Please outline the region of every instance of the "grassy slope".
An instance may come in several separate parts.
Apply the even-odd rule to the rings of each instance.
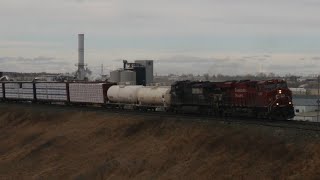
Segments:
[[[59,178],[94,179],[106,178],[117,179],[155,179],[159,178],[166,179],[178,178],[183,179],[200,179],[243,178],[247,179],[268,178],[289,178],[294,179],[315,178],[320,176],[318,169],[320,165],[320,146],[318,137],[305,135],[301,132],[297,132],[277,129],[249,126],[232,125],[214,122],[210,123],[185,122],[137,117],[123,117],[119,114],[96,112],[84,112],[72,110],[56,110],[52,108],[28,108],[21,106],[2,106],[0,110],[0,178],[36,178],[54,179]]]

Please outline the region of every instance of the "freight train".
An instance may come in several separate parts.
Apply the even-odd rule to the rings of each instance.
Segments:
[[[292,93],[288,88],[286,82],[282,80],[273,79],[264,81],[253,81],[249,80],[237,81],[216,82],[186,81],[180,81],[176,82],[170,86],[133,86],[117,85],[109,82],[95,83],[51,82],[4,82],[0,83],[0,101],[25,101],[35,103],[63,103],[69,105],[74,105],[78,104],[85,105],[91,104],[100,105],[109,108],[119,108],[123,109],[128,108],[143,111],[154,111],[158,110],[170,112],[183,113],[189,113],[193,112],[215,116],[237,116],[252,117],[274,119],[289,119],[294,117],[294,110],[292,100]]]

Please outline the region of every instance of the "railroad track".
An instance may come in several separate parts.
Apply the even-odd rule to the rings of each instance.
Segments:
[[[116,109],[104,108],[100,106],[69,106],[57,104],[39,104],[25,103],[5,102],[1,102],[0,106],[12,105],[25,107],[28,108],[40,107],[53,108],[60,111],[70,110],[76,111],[97,112],[101,112],[101,113],[105,112],[117,114],[122,115],[133,116],[142,117],[140,116],[146,117],[150,117],[157,120],[164,119],[171,119],[179,121],[189,121],[201,123],[219,122],[231,124],[263,126],[284,129],[289,129],[305,131],[320,132],[320,123],[288,120],[282,121],[275,121],[263,119],[250,118],[246,117],[227,117],[227,118],[195,114],[178,114],[166,112],[152,111],[137,111],[125,109],[125,110],[120,109]]]

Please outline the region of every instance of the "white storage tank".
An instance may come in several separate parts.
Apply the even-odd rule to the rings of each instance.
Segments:
[[[168,98],[168,94],[170,93],[171,87],[167,87],[163,86],[162,87],[158,86],[152,86],[148,87],[144,87],[138,90],[138,100],[140,105],[162,106],[168,106],[170,103],[170,98]]]
[[[120,81],[122,84],[126,84],[135,85],[136,83],[136,72],[128,70],[123,70],[125,71],[121,71],[120,76]]]
[[[138,98],[137,96],[138,90],[142,88],[144,86],[132,86],[116,85],[110,87],[107,92],[107,95],[110,102],[121,103],[135,104],[138,103]]]
[[[121,70],[114,70],[116,71],[111,71],[110,74],[110,82],[116,82],[116,83],[120,82],[120,76]]]

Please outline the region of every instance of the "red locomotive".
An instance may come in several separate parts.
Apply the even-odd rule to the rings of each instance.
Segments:
[[[248,81],[250,80],[218,83],[218,85],[221,89],[222,94],[221,107],[221,112],[225,115],[235,115],[239,116],[243,115],[248,116],[248,115],[261,118],[282,119],[289,119],[294,117],[294,110],[292,102],[292,94],[287,85],[285,81],[281,80],[273,79],[274,80],[260,81]]]

